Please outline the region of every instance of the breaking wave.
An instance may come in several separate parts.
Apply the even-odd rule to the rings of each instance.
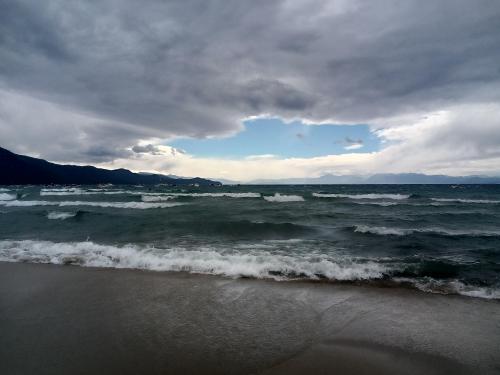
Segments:
[[[77,212],[64,212],[52,211],[47,214],[47,218],[49,219],[56,220],[63,220],[74,217],[77,215]]]
[[[11,201],[0,201],[0,205],[11,207],[20,207],[43,206],[57,206],[61,207],[70,206],[87,206],[109,208],[140,209],[167,208],[183,205],[186,203],[163,203],[141,202],[103,202],[81,201],[28,201],[15,200]]]
[[[263,250],[244,251],[244,253],[232,251],[218,251],[214,249],[190,250],[181,248],[161,249],[150,247],[142,248],[134,245],[118,246],[101,245],[90,242],[56,243],[45,241],[0,241],[0,261],[41,263],[64,264],[72,264],[89,267],[128,268],[161,271],[179,271],[235,277],[267,278],[277,280],[303,278],[315,280],[323,279],[338,280],[365,280],[382,278],[386,269],[382,264],[371,262],[336,261],[325,255],[282,255]]]
[[[304,197],[297,195],[281,195],[280,193],[276,193],[272,196],[263,196],[263,197],[266,201],[273,202],[295,202],[304,201]]]
[[[425,266],[418,265],[413,277],[397,276],[408,273],[407,268],[413,265],[392,262],[384,263],[384,258],[372,259],[350,258],[316,253],[310,254],[291,254],[280,252],[276,253],[269,250],[273,246],[248,246],[243,248],[221,249],[209,247],[201,247],[195,250],[179,247],[165,248],[131,245],[118,246],[97,244],[89,241],[56,243],[48,241],[20,240],[0,240],[0,261],[15,262],[43,263],[65,265],[76,265],[84,267],[94,267],[132,269],[159,271],[187,272],[197,274],[209,274],[236,278],[245,277],[281,281],[302,279],[309,280],[322,280],[346,282],[359,282],[398,286],[407,285],[425,292],[445,294],[459,294],[465,296],[492,299],[500,299],[500,290],[494,287],[481,286],[465,284],[459,280],[452,278],[440,280],[426,276]]]
[[[470,297],[489,299],[500,299],[500,290],[495,288],[470,285],[465,284],[458,280],[438,280],[431,278],[412,279],[406,278],[396,278],[395,282],[407,283],[424,292],[439,294],[457,294]]]
[[[248,192],[237,193],[225,192],[221,192],[219,193],[164,193],[164,195],[170,196],[193,197],[220,197],[241,198],[260,198],[262,194],[258,193]]]
[[[363,205],[374,205],[386,207],[391,206],[397,205],[400,203],[394,202],[389,202],[391,201],[386,202],[382,201],[383,202],[375,202],[377,201],[367,202],[357,201],[352,203]]]
[[[464,203],[483,204],[500,204],[500,200],[495,200],[475,199],[470,199],[450,198],[431,198],[431,200],[438,202],[443,202],[460,203]]]
[[[134,192],[124,191],[120,190],[116,191],[108,191],[97,189],[93,189],[85,190],[77,188],[72,189],[41,189],[40,196],[60,196],[83,195],[107,195],[130,194],[137,194]]]
[[[16,194],[0,193],[0,201],[6,201],[13,200],[17,198],[17,196]]]
[[[401,200],[410,198],[410,195],[400,194],[336,194],[316,193],[312,193],[313,196],[319,198],[337,198],[360,199],[386,199]]]
[[[390,235],[401,236],[410,235],[414,233],[425,233],[446,236],[461,236],[484,237],[495,237],[500,236],[500,231],[465,230],[452,230],[440,228],[397,228],[378,226],[359,225],[354,227],[354,232],[381,235]]]
[[[155,202],[166,201],[171,200],[176,198],[173,196],[169,196],[151,195],[143,195],[142,194],[141,199],[143,202]]]

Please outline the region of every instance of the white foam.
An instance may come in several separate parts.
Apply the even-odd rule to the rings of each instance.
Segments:
[[[0,201],[0,205],[11,207],[19,207],[42,206],[58,206],[62,207],[69,206],[88,206],[108,208],[142,209],[163,208],[176,207],[185,203],[163,203],[141,202],[103,202],[81,201],[25,201],[15,200],[13,201]]]
[[[485,204],[500,204],[500,200],[494,200],[474,199],[469,199],[449,198],[431,198],[431,200],[439,202],[443,202],[462,203]]]
[[[388,199],[399,200],[408,199],[411,195],[399,194],[332,194],[316,193],[312,193],[313,197],[324,198],[338,198],[361,199]]]
[[[135,192],[121,191],[106,191],[95,189],[86,190],[78,189],[54,190],[48,190],[42,189],[40,192],[40,196],[60,196],[83,195],[102,195],[100,194],[106,195],[129,194],[139,194]]]
[[[221,192],[219,193],[165,193],[163,194],[171,196],[194,197],[220,197],[241,198],[260,198],[261,194],[260,193],[248,192],[234,193],[228,192]]]
[[[386,268],[382,265],[374,262],[357,263],[349,260],[336,260],[324,255],[306,255],[302,254],[288,255],[275,254],[262,249],[241,252],[208,248],[197,250],[189,250],[182,248],[159,249],[152,247],[140,247],[132,245],[120,246],[101,245],[90,242],[56,243],[45,241],[5,241],[0,241],[0,261],[64,264],[76,264],[81,266],[143,269],[159,271],[180,271],[236,277],[268,278],[278,280],[301,277],[312,279],[325,278],[332,280],[358,280],[377,279],[383,277]]]
[[[234,193],[229,192],[207,193],[198,193],[156,192],[133,191],[127,190],[119,190],[93,189],[84,190],[80,188],[58,188],[56,189],[41,189],[40,196],[60,196],[83,195],[112,195],[125,194],[130,195],[153,196],[157,197],[162,196],[169,196],[176,197],[180,196],[185,197],[217,197],[244,198],[261,198],[261,193],[248,192]]]
[[[413,233],[413,230],[409,229],[392,228],[384,227],[374,227],[363,225],[359,225],[357,226],[356,226],[354,231],[360,233],[368,233],[380,235],[399,235],[399,236]]]
[[[377,226],[359,225],[355,227],[355,232],[364,233],[368,233],[380,235],[393,235],[402,236],[414,233],[431,233],[449,236],[470,236],[493,237],[500,236],[500,231],[467,230],[453,230],[433,227],[431,228],[396,228]]]
[[[0,193],[0,201],[8,201],[13,200],[17,198],[17,196],[16,194]]]
[[[150,195],[142,195],[141,200],[144,202],[155,202],[171,200],[177,198],[173,196],[168,196]]]
[[[304,201],[304,199],[302,196],[294,195],[282,195],[279,193],[275,193],[274,196],[263,196],[263,197],[266,201],[273,202],[297,202]]]
[[[400,204],[396,202],[383,202],[385,201],[379,202],[376,201],[370,202],[356,201],[352,203],[363,205],[371,205],[384,206],[384,207],[398,205]]]
[[[48,219],[57,220],[63,220],[74,217],[78,214],[75,212],[64,212],[52,211],[48,213],[47,217]]]
[[[0,192],[7,192],[12,190],[10,189],[4,188],[0,188]]]
[[[489,299],[500,299],[500,290],[492,288],[469,285],[467,285],[457,280],[437,280],[429,278],[419,280],[405,279],[399,279],[403,281],[407,281],[411,283],[420,290],[427,292],[438,294],[458,294],[470,297]]]

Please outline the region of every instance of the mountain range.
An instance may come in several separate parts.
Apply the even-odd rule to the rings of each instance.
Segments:
[[[376,174],[368,176],[352,175],[335,175],[329,174],[314,178],[299,178],[277,179],[264,179],[247,182],[244,184],[267,185],[281,185],[285,184],[298,185],[303,184],[307,185],[312,184],[322,184],[326,185],[331,184],[500,184],[500,177],[476,176],[458,176],[436,175],[430,175],[415,173],[402,173],[400,174]],[[238,182],[224,180],[220,181],[225,184],[237,184]]]
[[[158,174],[144,173],[135,173],[125,169],[108,170],[91,166],[63,165],[54,163],[41,159],[16,154],[0,147],[0,185],[43,184],[104,184],[109,183],[113,184],[148,185],[160,184],[175,185],[220,185],[219,181],[214,181],[197,177],[193,178],[180,178]]]

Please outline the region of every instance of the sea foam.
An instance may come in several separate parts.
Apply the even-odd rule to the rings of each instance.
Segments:
[[[263,196],[263,197],[266,201],[273,202],[297,202],[304,201],[304,197],[297,195],[281,195],[280,193],[276,193],[272,196]]]
[[[91,267],[129,268],[162,271],[179,271],[203,274],[210,274],[233,277],[267,278],[277,280],[283,280],[297,278],[341,280],[365,280],[382,278],[386,269],[383,265],[373,262],[358,263],[347,260],[336,260],[324,255],[288,255],[276,254],[263,250],[239,252],[206,248],[198,250],[189,250],[182,248],[159,249],[152,247],[141,247],[132,245],[120,246],[102,245],[90,242],[53,243],[55,242],[26,240],[20,241],[5,241],[0,241],[0,261],[64,264],[72,264]]]
[[[226,192],[221,192],[219,193],[163,193],[170,196],[193,197],[213,197],[217,198],[219,197],[240,198],[261,198],[261,193],[247,192],[236,193]]]
[[[142,195],[140,199],[144,202],[155,202],[166,201],[171,200],[177,198],[173,196],[169,196],[151,195]]]
[[[17,196],[16,194],[0,193],[0,201],[8,201],[13,200],[17,198]]]
[[[500,200],[495,200],[475,199],[471,199],[451,198],[431,198],[431,200],[438,202],[442,202],[461,203],[484,204],[500,204]]]
[[[469,230],[455,230],[440,228],[399,228],[376,226],[359,225],[354,227],[354,232],[381,235],[390,235],[403,236],[415,233],[424,233],[441,235],[446,236],[460,236],[483,237],[495,237],[500,236],[500,231]]]
[[[75,212],[64,212],[52,211],[47,214],[47,218],[49,219],[56,220],[63,220],[74,217],[78,214]]]
[[[338,194],[316,193],[312,193],[313,196],[319,198],[337,198],[360,199],[386,199],[401,200],[410,198],[410,195],[400,194]]]
[[[109,208],[140,209],[167,208],[183,205],[186,203],[169,203],[137,202],[103,202],[81,201],[28,201],[15,200],[11,201],[0,201],[0,205],[11,207],[20,207],[43,206],[57,206],[61,207],[70,206],[87,206]]]

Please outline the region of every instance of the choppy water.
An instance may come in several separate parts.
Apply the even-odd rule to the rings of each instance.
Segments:
[[[329,186],[231,186],[204,188],[178,188],[126,186],[37,187],[0,187],[0,261],[38,262],[103,267],[130,268],[216,274],[232,277],[251,277],[281,280],[302,279],[409,285],[429,292],[454,293],[486,298],[500,298],[500,186],[490,185],[384,185],[335,185]]]

